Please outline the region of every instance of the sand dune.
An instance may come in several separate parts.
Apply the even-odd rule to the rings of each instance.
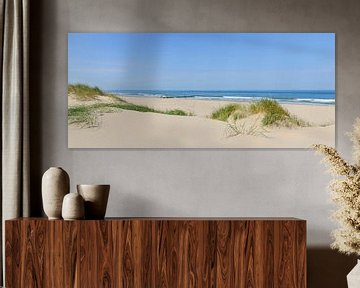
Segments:
[[[259,132],[264,132],[264,135],[240,135],[229,137],[232,133],[228,123],[207,118],[213,111],[229,103],[225,101],[197,100],[167,98],[121,97],[127,101],[135,104],[144,105],[161,110],[179,109],[194,113],[196,116],[178,116],[154,113],[147,113],[125,110],[115,113],[106,113],[100,116],[100,126],[95,128],[80,128],[69,126],[68,143],[70,148],[307,148],[314,143],[321,143],[331,145],[335,145],[335,106],[307,105],[287,104],[283,106],[296,116],[312,124],[312,127],[292,128],[266,128],[266,132],[259,128]],[[253,124],[256,119],[246,118],[242,124],[246,127]]]

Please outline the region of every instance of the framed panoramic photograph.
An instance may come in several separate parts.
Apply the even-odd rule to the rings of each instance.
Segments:
[[[307,148],[315,142],[335,146],[335,33],[68,33],[68,148]]]

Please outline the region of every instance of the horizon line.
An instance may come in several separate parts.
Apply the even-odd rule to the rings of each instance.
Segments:
[[[336,92],[336,89],[107,89],[101,88],[101,89],[109,91],[113,90],[132,91],[274,91],[278,92],[293,91],[329,91]]]

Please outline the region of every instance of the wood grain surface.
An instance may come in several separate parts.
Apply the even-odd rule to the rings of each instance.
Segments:
[[[74,221],[50,220],[39,218],[24,218],[6,221],[5,227],[6,261],[6,287],[84,287],[88,288],[111,287],[220,287],[238,287],[242,288],[263,287],[306,288],[306,221],[294,219],[248,219],[240,218],[208,219],[204,218],[194,219],[160,218],[92,220]]]

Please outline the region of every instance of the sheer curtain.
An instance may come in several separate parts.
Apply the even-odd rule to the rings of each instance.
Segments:
[[[2,209],[1,213],[2,233],[2,251],[1,260],[2,267],[1,271],[4,271],[5,256],[4,229],[4,220],[24,216],[29,216],[29,129],[28,60],[29,24],[29,0],[0,0],[0,58],[1,68],[0,72],[1,78],[1,133],[2,137],[1,146],[1,193]],[[4,279],[1,277],[1,284]]]

